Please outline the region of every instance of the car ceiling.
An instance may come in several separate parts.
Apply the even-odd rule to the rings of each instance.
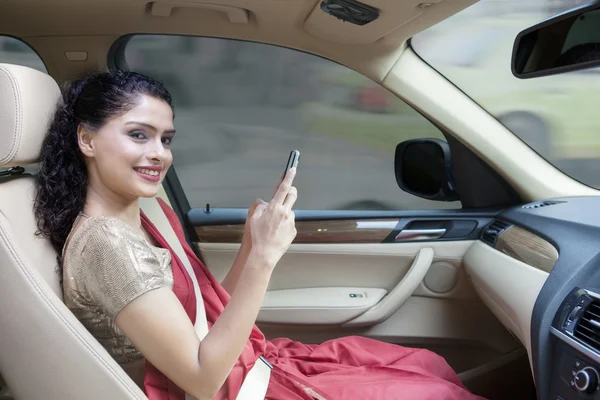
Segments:
[[[360,26],[341,21],[320,11],[320,0],[213,0],[209,1],[169,0],[150,1],[144,0],[106,0],[102,1],[80,0],[1,0],[0,33],[24,39],[42,56],[51,75],[58,79],[67,79],[79,73],[105,67],[107,53],[111,45],[120,36],[133,33],[163,33],[235,38],[275,44],[305,51],[331,59],[346,65],[379,82],[385,77],[405,47],[406,40],[415,34],[449,17],[476,2],[476,0],[366,0],[364,3],[380,8],[380,18],[366,25]],[[88,60],[83,62],[67,62],[64,55],[64,51],[88,51]]]

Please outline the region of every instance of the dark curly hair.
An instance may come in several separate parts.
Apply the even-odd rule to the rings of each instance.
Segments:
[[[164,101],[173,109],[171,96],[162,83],[139,73],[120,71],[101,72],[67,83],[63,89],[62,101],[60,101],[41,149],[41,167],[36,179],[36,194],[34,208],[38,230],[35,234],[47,237],[58,254],[59,271],[62,266],[62,250],[75,220],[84,207],[87,191],[88,180],[85,159],[78,146],[77,130],[79,126],[92,131],[99,129],[111,119],[119,116],[134,108],[142,95],[148,95]]]

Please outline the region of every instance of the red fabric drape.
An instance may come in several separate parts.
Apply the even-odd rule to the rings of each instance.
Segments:
[[[407,348],[361,337],[352,336],[328,341],[318,345],[307,345],[287,339],[267,340],[255,325],[246,346],[225,383],[215,398],[216,400],[235,399],[245,376],[259,356],[264,356],[274,367],[268,389],[266,399],[288,400],[311,400],[312,398],[301,385],[309,388],[326,399],[363,400],[399,399],[416,400],[483,400],[466,390],[455,373],[441,357],[426,350]],[[183,230],[176,215],[168,205],[160,200],[161,205],[183,246],[197,277],[205,306],[209,329],[224,309],[230,296],[196,256],[185,240]],[[175,293],[191,320],[195,321],[195,296],[192,283],[180,261],[154,225],[142,214],[142,224],[161,246],[171,251]],[[144,389],[150,400],[183,400],[186,394],[147,361],[145,370]]]

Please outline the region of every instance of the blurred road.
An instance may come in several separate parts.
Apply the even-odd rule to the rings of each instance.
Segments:
[[[459,204],[427,201],[408,194],[400,190],[395,181],[393,165],[394,149],[384,150],[369,148],[307,130],[295,109],[267,107],[207,108],[191,110],[177,110],[175,126],[178,132],[172,146],[175,168],[192,206],[201,208],[208,202],[213,207],[248,207],[258,197],[268,200],[282,172],[290,150],[297,149],[301,151],[301,158],[295,183],[300,193],[295,209],[350,209],[369,208],[374,209],[457,208]]]

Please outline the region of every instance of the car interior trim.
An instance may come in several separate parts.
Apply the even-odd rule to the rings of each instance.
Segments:
[[[600,354],[588,348],[571,337],[560,331],[554,327],[550,327],[550,333],[560,340],[580,353],[581,353],[588,357],[594,361],[600,364]]]
[[[551,272],[558,259],[559,254],[557,249],[547,241],[525,229],[515,226],[511,226],[500,234],[496,242],[495,249],[517,260],[546,272]]]

